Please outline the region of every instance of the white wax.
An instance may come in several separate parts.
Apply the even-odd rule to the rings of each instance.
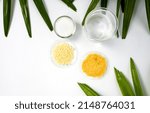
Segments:
[[[75,31],[75,27],[74,23],[71,18],[67,17],[66,18],[65,16],[60,18],[56,21],[55,26],[55,30],[58,35],[62,37],[67,37],[71,36],[74,32]]]

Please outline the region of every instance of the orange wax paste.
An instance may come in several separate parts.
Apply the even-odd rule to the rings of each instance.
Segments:
[[[82,65],[82,69],[84,73],[86,73],[87,76],[96,77],[102,77],[100,76],[104,75],[105,71],[106,71],[107,65],[106,59],[102,56],[98,54],[94,53],[95,54],[89,54],[83,62]]]

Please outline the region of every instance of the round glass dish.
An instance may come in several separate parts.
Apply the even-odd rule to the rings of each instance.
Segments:
[[[106,56],[100,52],[96,51],[91,51],[87,53],[83,56],[81,63],[80,61],[81,72],[86,76],[84,77],[88,77],[93,79],[94,77],[94,79],[97,78],[95,79],[99,78],[97,79],[104,77],[107,72],[109,64],[108,66],[108,60]],[[93,56],[94,55],[98,55],[98,57],[102,58],[106,61],[101,63],[106,64],[106,66],[102,67],[100,67],[104,69],[104,71],[98,75],[88,75],[88,73],[83,70],[83,62],[84,64],[87,59],[88,59],[89,63],[88,64],[88,68],[89,66],[92,70],[92,74],[93,73],[93,69],[92,68],[96,66],[97,63],[98,65],[98,61],[93,61],[96,63],[95,64],[94,66],[94,63],[90,62],[93,60],[89,60],[89,58],[87,58],[91,55],[92,55],[93,58],[94,60],[97,59],[99,59],[94,57]],[[90,70],[89,68],[88,70]]]
[[[76,24],[72,18],[68,16],[62,16],[58,18],[57,18],[54,24],[54,30],[57,36],[61,37],[62,38],[68,38],[74,35],[74,34],[76,30]]]
[[[52,61],[56,66],[60,67],[64,68],[62,67],[66,67],[70,66],[75,62],[76,58],[76,53],[77,55],[75,47],[71,42],[60,41],[58,42],[57,42],[52,46],[51,51],[51,57]]]
[[[118,23],[119,25],[117,17],[115,16],[113,12],[105,8],[100,8],[98,9],[93,11],[89,13],[85,21],[85,23],[84,28],[89,38],[96,41],[103,41],[108,40],[113,38],[116,33],[118,29]]]

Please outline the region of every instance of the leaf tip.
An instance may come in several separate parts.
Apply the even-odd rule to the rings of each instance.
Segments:
[[[122,36],[122,39],[126,39],[126,36]]]
[[[133,58],[131,56],[130,60],[130,64],[132,68],[132,64],[133,66],[135,64]]]
[[[49,31],[53,31],[53,26],[52,26],[48,28],[51,30]]]
[[[118,70],[115,66],[114,68],[114,71],[117,72],[118,72]]]
[[[77,84],[80,86],[83,84],[78,82]]]
[[[32,37],[32,33],[30,33],[28,34],[31,39]]]
[[[130,58],[130,62],[133,62],[133,58],[131,56]]]
[[[4,33],[6,38],[8,36],[8,32],[4,31],[6,32]]]
[[[84,22],[85,23],[83,19],[82,24],[82,26],[84,26]]]

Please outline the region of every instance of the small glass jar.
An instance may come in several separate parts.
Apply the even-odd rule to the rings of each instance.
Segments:
[[[89,38],[96,41],[103,41],[108,40],[113,38],[116,33],[118,29],[118,20],[116,16],[109,10],[105,8],[100,8],[96,10],[95,10],[88,14],[87,19],[86,17],[84,28],[88,36],[88,38]]]
[[[68,16],[62,16],[58,18],[57,18],[54,24],[54,30],[57,36],[61,37],[62,38],[68,38],[74,35],[74,34],[76,30],[76,24],[72,18]]]

